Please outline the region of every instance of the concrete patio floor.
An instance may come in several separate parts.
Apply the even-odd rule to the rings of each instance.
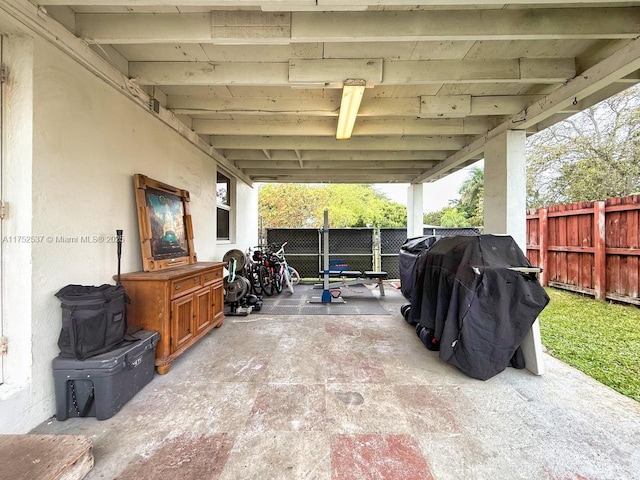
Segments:
[[[546,374],[540,377],[510,368],[486,382],[470,379],[424,348],[410,326],[400,317],[399,308],[405,301],[391,285],[380,300],[390,315],[288,316],[253,314],[247,317],[228,317],[221,328],[213,331],[174,363],[168,375],[157,376],[111,419],[74,418],[61,422],[51,418],[32,433],[87,435],[92,440],[96,465],[86,479],[386,479],[533,479],[556,480],[640,479],[640,405],[551,357],[545,356]]]

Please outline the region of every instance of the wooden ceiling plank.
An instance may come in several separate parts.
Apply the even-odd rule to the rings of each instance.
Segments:
[[[212,144],[215,148],[227,151],[235,149],[251,149],[292,150],[296,149],[305,150],[357,151],[364,150],[414,151],[419,150],[457,150],[465,146],[471,141],[471,137],[459,136],[445,136],[385,137],[353,137],[347,141],[342,141],[327,137],[300,137],[290,136],[286,137],[254,136],[224,136],[212,135]]]
[[[76,14],[76,30],[80,36],[95,43],[110,44],[142,44],[165,43],[200,43],[211,42],[212,38],[211,29],[211,14]]]
[[[413,85],[454,83],[561,83],[575,76],[575,59],[520,59],[479,61],[481,60],[392,61],[383,63],[381,59],[353,59],[309,60],[293,59],[287,64],[282,62],[274,63],[230,62],[226,63],[210,62],[129,62],[129,73],[142,85],[240,85],[269,86],[314,85],[318,87],[328,87],[341,88],[344,80],[351,78],[362,78],[370,85],[376,84],[391,85]]]
[[[292,15],[291,37],[293,41],[360,42],[385,40],[389,41],[498,40],[540,40],[574,38],[586,39],[601,38],[634,38],[640,34],[640,26],[637,20],[640,10],[636,7],[611,8],[604,11],[600,8],[509,9],[505,10],[493,9],[465,11],[456,10],[357,12],[343,13],[296,13]]]
[[[237,10],[214,10],[208,14],[197,13],[189,14],[112,14],[82,13],[76,15],[77,30],[85,37],[100,43],[118,44],[131,43],[166,43],[179,41],[186,42],[231,44],[284,44],[292,42],[331,42],[423,41],[543,40],[577,38],[582,39],[600,39],[633,38],[640,34],[640,27],[637,21],[640,9],[636,7],[602,8],[576,8],[494,9],[469,11],[459,10],[341,12],[328,13],[310,12],[292,13]]]
[[[420,174],[423,169],[416,168],[414,169],[392,168],[382,169],[374,169],[367,171],[363,168],[343,168],[339,167],[330,169],[312,168],[298,169],[286,169],[286,170],[266,168],[244,169],[245,174],[251,177],[259,176],[278,175],[285,174],[288,176],[297,176],[306,177],[310,174],[325,175],[329,174],[338,177],[344,175],[348,176],[351,175],[355,176],[358,175],[365,177],[370,173],[376,173],[390,175],[415,175]]]
[[[459,95],[455,96],[421,96],[420,118],[431,118],[446,117],[450,118],[459,117],[465,117],[471,113],[471,95]]]
[[[141,85],[256,85],[286,86],[290,85],[288,77],[289,63],[241,63],[193,62],[129,62],[129,73]],[[255,75],[258,70],[260,75]]]
[[[371,86],[382,83],[383,62],[382,59],[291,59],[289,62],[289,79],[291,83],[297,83],[301,84],[309,82],[320,82],[337,84],[341,88],[345,79],[362,79],[367,81],[367,84]]]
[[[511,95],[497,96],[443,95],[441,96],[421,96],[421,102],[420,117],[425,118],[468,116],[503,115],[512,115],[519,112],[527,106],[545,97],[542,95]]]
[[[249,10],[229,11],[213,10],[210,15],[212,28],[211,37],[215,43],[248,44],[288,44],[290,40],[290,34],[291,14],[283,12],[266,12]]]
[[[571,58],[561,59],[522,59],[490,60],[464,60],[396,61],[384,62],[384,85],[392,85],[446,83],[554,83],[563,82],[575,76],[575,59]]]
[[[300,98],[288,97],[219,98],[212,97],[182,96],[167,96],[167,107],[177,114],[202,115],[209,113],[243,115],[281,115],[324,116],[337,117],[339,113],[340,99],[326,98],[313,98],[302,101]],[[358,117],[381,116],[410,116],[417,117],[420,113],[420,103],[418,97],[408,98],[364,98],[358,113]]]
[[[309,169],[329,169],[333,170],[348,169],[361,169],[368,170],[372,169],[376,170],[383,169],[411,169],[424,170],[432,167],[438,162],[432,161],[386,161],[382,160],[372,161],[344,161],[337,165],[331,162],[317,161],[305,161],[302,168],[299,161],[266,161],[236,160],[234,163],[237,167],[246,171],[256,169],[265,170],[299,170],[300,168]]]
[[[329,150],[325,151],[315,150],[297,150],[291,151],[275,150],[271,152],[271,160],[278,161],[295,161],[299,159],[306,161],[321,161],[326,163],[348,161],[369,161],[374,162],[383,161],[387,162],[404,161],[441,161],[447,158],[450,154],[450,150],[393,151],[386,150],[380,151],[369,150],[353,151],[347,151]],[[231,161],[270,161],[265,159],[262,150],[232,150],[224,150],[225,157]],[[299,152],[300,156],[296,155],[295,151]]]
[[[329,116],[338,116],[339,110],[339,101],[329,98],[314,98],[303,101],[299,98],[276,97],[232,98],[221,98],[186,96],[169,96],[167,100],[167,106],[176,113],[187,114],[200,114],[208,112],[222,113],[240,115],[263,115],[267,114],[288,115]]]
[[[270,122],[263,119],[252,119],[238,121],[202,119],[195,118],[191,127],[199,134],[210,135],[265,136],[288,136],[299,135],[311,137],[316,136],[335,136],[336,120],[320,118],[314,119],[296,119],[289,121],[276,121]],[[478,117],[472,117],[468,119],[377,119],[364,118],[358,120],[352,136],[407,135],[477,135],[485,133],[496,125],[495,120]]]
[[[277,175],[273,173],[269,173],[264,175],[251,175],[252,181],[257,182],[296,183],[307,183],[320,184],[318,183],[347,184],[380,183],[400,183],[409,184],[413,176],[410,174],[396,174],[392,176],[385,173],[368,174],[350,172],[348,176],[345,172],[311,170],[313,171],[302,171],[304,174],[293,175],[289,174]]]
[[[452,169],[467,161],[470,157],[478,155],[483,151],[486,141],[512,129],[525,130],[545,121],[567,108],[575,101],[579,101],[592,95],[634,72],[640,68],[640,38],[631,41],[624,47],[557,89],[543,99],[536,102],[498,126],[483,137],[475,140],[429,171],[413,179],[413,183],[419,183],[439,175],[445,174]]]

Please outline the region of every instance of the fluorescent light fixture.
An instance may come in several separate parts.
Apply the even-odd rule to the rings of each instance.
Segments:
[[[349,139],[352,133],[362,98],[365,90],[366,81],[358,79],[349,79],[344,82],[342,97],[336,134],[336,139]]]

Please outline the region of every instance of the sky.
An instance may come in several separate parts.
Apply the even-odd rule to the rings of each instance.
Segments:
[[[427,213],[439,210],[449,205],[449,200],[457,200],[459,196],[458,192],[461,185],[468,177],[470,169],[475,166],[483,166],[482,162],[478,162],[442,179],[431,183],[425,183],[423,188],[424,206],[423,212]],[[409,184],[374,184],[375,188],[386,195],[391,200],[406,206],[407,202],[407,191]]]

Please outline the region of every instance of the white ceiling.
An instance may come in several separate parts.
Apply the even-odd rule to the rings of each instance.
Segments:
[[[560,3],[549,0],[535,2],[511,1],[297,0],[256,1],[203,0],[32,0],[137,84],[215,149],[216,154],[253,181],[305,182],[402,183],[432,181],[481,158],[485,139],[513,127],[532,133],[639,81],[640,2],[599,1]],[[342,84],[348,78],[364,78],[368,84],[351,140],[335,140]]]

